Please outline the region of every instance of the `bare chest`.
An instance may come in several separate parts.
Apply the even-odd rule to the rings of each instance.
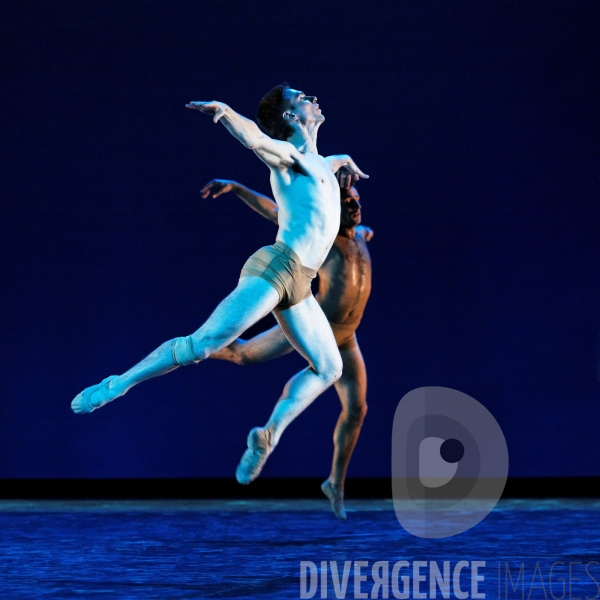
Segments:
[[[334,174],[322,157],[314,154],[307,154],[302,156],[302,161],[295,165],[293,169],[285,173],[277,172],[272,172],[271,181],[274,194],[283,213],[284,220],[288,212],[292,211],[304,219],[308,215],[321,219],[332,227],[338,228],[339,224],[339,186]]]
[[[363,238],[352,240],[338,235],[326,260],[319,271],[320,283],[319,290],[320,302],[327,316],[335,322],[340,323],[355,320],[360,320],[370,294],[371,286],[371,259],[365,242]]]
[[[335,240],[332,250],[336,252],[338,261],[336,261],[338,268],[345,269],[354,269],[355,267],[362,268],[370,266],[371,260],[367,245],[362,235],[357,235],[355,239],[351,239],[338,234]]]

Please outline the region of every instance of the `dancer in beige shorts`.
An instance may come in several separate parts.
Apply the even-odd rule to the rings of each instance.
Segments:
[[[235,290],[221,302],[205,323],[193,334],[167,341],[124,374],[110,377],[78,394],[70,405],[76,414],[92,412],[124,394],[135,385],[183,366],[199,362],[230,344],[253,324],[272,311],[286,336],[310,365],[291,379],[286,388],[286,396],[277,405],[267,427],[253,429],[248,436],[248,448],[237,470],[238,480],[246,483],[256,477],[287,425],[321,393],[340,378],[342,370],[342,359],[326,317],[312,294],[307,297],[297,292],[323,263],[335,239],[340,221],[339,186],[335,174],[343,168],[347,178],[367,177],[347,155],[321,157],[317,150],[317,131],[325,119],[315,98],[281,83],[266,94],[260,102],[257,117],[266,134],[254,122],[243,117],[221,102],[192,102],[186,107],[212,115],[215,123],[220,121],[232,135],[261,159],[270,168],[272,190],[279,209],[277,245],[259,251],[248,260]],[[274,286],[272,268],[268,277],[253,274],[266,252],[271,253],[273,261],[287,270],[294,270],[298,276],[280,287]]]
[[[319,270],[319,292],[315,297],[330,323],[343,363],[343,370],[340,379],[334,384],[342,405],[342,409],[334,433],[334,454],[329,478],[322,484],[323,491],[331,501],[332,508],[337,517],[345,520],[344,497],[344,483],[349,462],[358,438],[367,409],[366,396],[366,369],[356,338],[355,332],[361,320],[371,290],[371,262],[366,243],[374,236],[372,230],[361,225],[361,210],[360,197],[355,187],[340,189],[341,209],[340,229],[326,258]],[[228,346],[214,354],[209,358],[222,359],[241,365],[265,362],[292,352],[293,348],[278,325],[249,340],[236,340]],[[233,192],[257,212],[274,223],[278,224],[278,207],[274,201],[234,181],[222,180],[213,180],[202,189],[203,198],[215,198],[227,192]]]

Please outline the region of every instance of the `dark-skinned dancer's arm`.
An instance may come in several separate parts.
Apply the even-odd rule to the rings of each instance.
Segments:
[[[233,192],[251,208],[262,216],[276,224],[278,223],[278,208],[276,202],[268,197],[258,193],[235,181],[231,180],[214,179],[205,185],[201,191],[202,198],[206,199],[209,197],[216,198],[226,193]]]

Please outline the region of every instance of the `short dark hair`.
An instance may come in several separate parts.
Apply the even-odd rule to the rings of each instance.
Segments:
[[[287,82],[283,82],[275,87],[263,96],[259,104],[256,117],[259,124],[264,131],[271,137],[285,141],[293,134],[293,128],[284,119],[282,115],[285,108],[284,92],[290,87]]]

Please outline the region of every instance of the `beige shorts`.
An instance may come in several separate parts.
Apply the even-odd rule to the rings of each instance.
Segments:
[[[259,249],[246,261],[239,277],[256,276],[262,278],[271,284],[279,294],[280,301],[278,306],[287,307],[297,304],[312,295],[311,284],[316,275],[316,271],[302,265],[299,258],[290,247],[279,240],[276,244]]]

